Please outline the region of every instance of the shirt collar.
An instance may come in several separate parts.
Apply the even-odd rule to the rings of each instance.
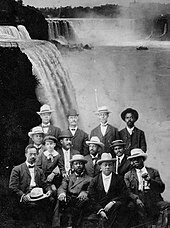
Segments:
[[[42,127],[49,127],[50,125],[50,123],[46,124],[42,123]]]
[[[111,174],[107,176],[105,174],[104,175],[102,171],[102,178],[105,180],[111,179],[112,175],[112,172]]]
[[[109,122],[104,123],[106,124],[100,123],[101,127],[107,127],[108,123]]]
[[[148,173],[145,166],[141,169],[136,169],[137,174],[138,173],[143,173],[141,174],[145,173]]]
[[[52,153],[48,153],[50,152],[46,150],[45,152],[44,150],[44,154],[46,157],[50,157],[48,156],[51,155],[54,157],[58,155],[59,154],[55,149]]]
[[[40,149],[42,146],[42,144],[39,145],[33,144],[35,148],[36,147],[38,149]]]
[[[62,147],[62,151],[65,153],[70,153],[70,149],[66,150],[63,148]]]
[[[25,162],[28,168],[30,166],[35,166],[35,162],[34,164],[31,164],[26,161]]]
[[[70,132],[71,131],[74,131],[75,132],[76,131],[78,127],[76,126],[75,128],[71,127],[69,127]],[[75,130],[73,130],[73,129],[74,129]]]
[[[134,126],[131,128],[127,127],[127,130],[131,135],[134,129]]]
[[[123,155],[118,157],[119,156],[116,156],[117,160],[119,157],[120,163],[122,161],[125,155],[123,153]]]

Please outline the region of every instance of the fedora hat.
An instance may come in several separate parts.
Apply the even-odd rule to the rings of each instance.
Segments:
[[[45,136],[43,141],[45,142],[48,141],[52,141],[56,143],[57,143],[58,139],[57,141],[57,138],[51,135],[46,135],[48,136]]]
[[[138,157],[143,157],[145,161],[147,158],[147,154],[143,152],[143,150],[139,148],[136,148],[131,150],[131,155],[126,159],[132,159]]]
[[[98,145],[103,148],[104,146],[104,145],[101,141],[100,143],[100,139],[96,136],[92,136],[94,137],[91,137],[90,141],[86,141],[87,146],[88,145],[90,144],[94,144]]]
[[[99,109],[97,110],[96,114],[105,113],[111,113],[111,110],[110,112],[107,106],[102,106],[97,108]]]
[[[43,193],[43,189],[38,187],[34,187],[36,188],[33,188],[29,194],[31,201],[37,201],[42,199],[47,198],[47,195]]]
[[[54,111],[55,110],[51,110],[50,106],[46,104],[44,104],[44,105],[40,107],[40,111],[36,113],[40,115],[43,113],[50,113]]]
[[[29,131],[28,135],[31,139],[32,135],[37,134],[43,134],[44,136],[44,134],[43,130],[41,126],[37,126],[33,128],[32,128],[30,132]]]
[[[116,146],[123,146],[123,148],[126,144],[122,141],[124,140],[114,140],[116,141],[112,141],[112,143],[110,145],[111,149],[112,148]]]
[[[75,161],[80,161],[84,163],[87,163],[87,161],[84,157],[84,156],[80,154],[75,154],[77,155],[73,155],[72,160],[71,158],[70,163],[73,163]]]
[[[67,117],[72,116],[78,116],[79,115],[77,111],[75,109],[72,109],[68,110],[68,111],[66,115]]]
[[[61,131],[61,132],[58,137],[58,139],[67,138],[72,138],[73,137],[70,131],[68,130],[65,130]]]
[[[139,114],[138,113],[135,109],[129,108],[125,109],[121,114],[121,118],[125,121],[125,117],[127,113],[132,113],[134,115],[135,119],[135,121],[137,121],[139,117]]]
[[[103,153],[102,152],[101,159],[97,161],[97,165],[98,163],[99,165],[103,163],[104,162],[112,162],[116,161],[116,158],[112,158],[112,155],[109,153]]]

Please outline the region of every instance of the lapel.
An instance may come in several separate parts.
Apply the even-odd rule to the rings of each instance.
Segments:
[[[102,173],[100,173],[99,176],[99,189],[103,192],[104,192],[105,195],[106,193],[104,187],[102,176]],[[110,186],[109,187],[110,189]]]
[[[35,180],[36,186],[38,183],[38,168],[35,166],[34,170]]]
[[[75,138],[79,135],[79,131],[80,131],[78,127],[74,135],[73,134],[73,138]],[[72,133],[71,132],[71,134],[72,134]]]
[[[64,154],[62,149],[61,147],[58,151],[64,161]],[[71,152],[70,153],[71,155]]]
[[[137,170],[133,169],[131,171],[131,182],[132,182],[134,187],[137,189],[138,189],[139,183],[136,171]]]
[[[73,189],[74,188],[79,184],[85,180],[84,174],[82,177],[77,178],[75,175],[75,172],[72,176],[73,185],[69,187],[71,188],[69,189]]]
[[[99,138],[102,139],[103,138],[103,134],[102,134],[100,125],[99,124],[97,128],[96,131],[97,129],[96,136],[97,134]]]
[[[23,165],[26,172],[31,179],[31,176],[28,168],[25,162]]]
[[[111,126],[108,124],[105,134],[105,137],[107,133],[108,134],[111,130]]]
[[[50,126],[49,126],[47,134],[51,135],[49,134],[51,134],[53,130],[53,127],[50,123]]]

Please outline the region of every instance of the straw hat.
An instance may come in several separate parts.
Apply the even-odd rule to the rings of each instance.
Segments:
[[[111,154],[109,153],[102,153],[101,158],[101,159],[97,161],[97,165],[98,163],[99,165],[103,163],[104,162],[112,162],[116,161],[116,158],[112,158]]]
[[[138,157],[143,157],[145,161],[147,158],[147,154],[143,152],[143,150],[139,148],[134,148],[136,149],[132,149],[131,152],[131,156],[130,156],[126,159],[132,159]]]
[[[105,113],[111,113],[111,110],[110,112],[107,106],[102,106],[97,108],[99,109],[97,110],[96,114]]]
[[[101,141],[100,143],[100,139],[96,136],[92,136],[94,137],[91,137],[90,141],[86,141],[87,146],[88,145],[90,144],[94,144],[98,145],[103,148],[104,146],[104,145]]]
[[[87,161],[84,157],[84,156],[80,154],[75,154],[77,155],[73,155],[72,160],[71,158],[70,163],[73,163],[75,161],[80,161],[84,163],[87,163]]]
[[[43,113],[51,113],[55,110],[51,110],[50,106],[46,104],[44,104],[44,105],[40,107],[40,111],[36,113],[40,115]]]
[[[52,141],[56,143],[58,141],[57,138],[51,135],[46,135],[48,136],[45,136],[43,141],[45,142],[48,141]]]
[[[125,121],[125,117],[127,113],[132,113],[134,115],[135,119],[135,121],[137,121],[139,117],[139,114],[138,113],[135,109],[129,108],[125,109],[121,114],[121,118]]]
[[[114,142],[113,140],[110,146],[112,148],[114,148],[116,146],[123,146],[123,148],[126,144],[122,141],[124,140],[115,140]]]
[[[44,134],[43,130],[41,126],[37,126],[33,128],[32,128],[30,132],[29,131],[28,135],[31,139],[32,135],[37,134],[43,134],[44,136]]]
[[[43,189],[38,187],[34,187],[36,188],[33,188],[29,194],[31,201],[37,201],[43,199],[47,197],[47,195],[43,193]]]

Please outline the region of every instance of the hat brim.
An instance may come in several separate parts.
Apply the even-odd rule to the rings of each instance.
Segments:
[[[46,194],[42,194],[44,195],[38,198],[31,198],[30,196],[30,201],[32,202],[41,200],[48,197]]]
[[[107,113],[108,114],[112,112],[110,111],[96,111],[95,114],[97,115],[101,113]]]
[[[72,159],[71,158],[70,163],[73,163],[75,161],[80,161],[86,164],[88,161],[85,159]]]
[[[147,157],[147,154],[141,154],[143,155],[140,154],[138,155],[133,155],[128,157],[127,159],[130,160],[137,157],[143,157],[146,161]]]
[[[28,135],[31,139],[32,135],[37,134],[43,134],[44,136],[44,132],[35,132],[37,133],[33,132],[29,132]]]
[[[110,159],[108,160],[109,159],[99,160],[97,162],[98,166],[99,165],[103,163],[104,162],[114,162],[118,159],[115,158]]]
[[[40,115],[44,113],[51,113],[55,111],[53,110],[47,110],[49,111],[36,112],[39,116]]]
[[[104,144],[100,142],[88,141],[86,141],[86,144],[89,145],[90,144],[94,144],[99,146],[103,148],[104,148]]]
[[[139,116],[138,112],[134,109],[130,108],[128,108],[121,113],[121,117],[123,120],[124,121],[125,121],[125,117],[127,113],[132,113],[134,115],[135,119],[135,121],[137,121],[139,117]]]
[[[65,138],[73,138],[73,136],[69,135],[71,136],[65,135],[61,136],[58,136],[58,140]]]

